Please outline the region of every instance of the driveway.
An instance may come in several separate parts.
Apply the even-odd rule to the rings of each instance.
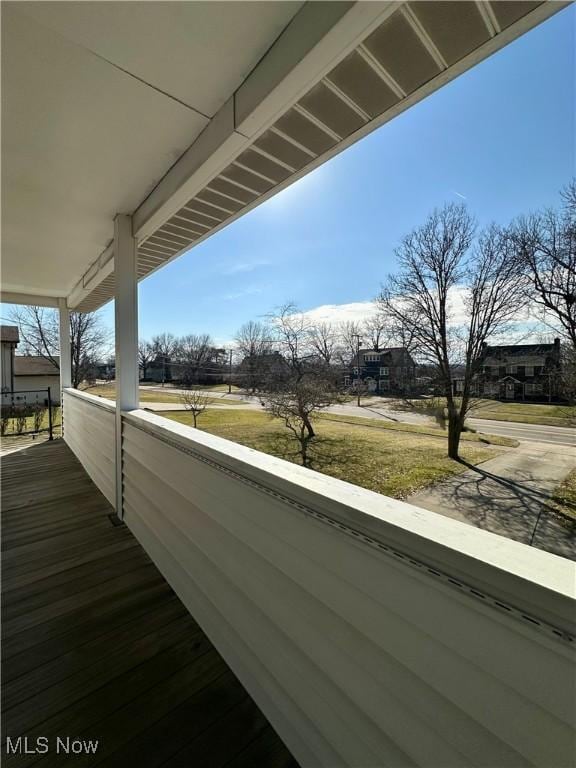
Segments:
[[[517,448],[485,462],[424,491],[418,492],[407,499],[410,503],[461,521],[576,561],[576,523],[561,516],[547,503],[554,490],[576,465],[576,448],[545,443],[524,442]]]

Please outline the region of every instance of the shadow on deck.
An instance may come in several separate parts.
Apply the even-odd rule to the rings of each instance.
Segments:
[[[36,748],[36,736],[48,737],[48,752],[23,755],[24,741],[20,742],[19,754],[7,755],[7,741],[3,741],[3,766],[60,766],[70,758],[76,766],[171,766],[201,766],[205,768],[297,768],[297,764],[250,697],[125,526],[114,526],[109,516],[113,511],[62,439],[5,456],[2,462],[3,584],[3,734],[15,748],[17,736],[28,737],[28,750]],[[95,755],[57,753],[56,737],[99,741]]]

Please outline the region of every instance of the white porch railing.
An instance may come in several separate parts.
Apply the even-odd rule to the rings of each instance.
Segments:
[[[122,415],[124,519],[189,610],[193,614],[304,768],[311,766],[372,768],[410,766],[464,767],[571,766],[574,752],[573,598],[575,570],[572,562],[316,473],[140,410]],[[113,415],[98,399],[65,393],[65,439],[107,496],[113,473],[101,457],[106,445],[114,460]]]
[[[71,388],[64,390],[62,418],[65,440],[82,464],[90,477],[111,504],[115,506],[115,402],[95,396]]]

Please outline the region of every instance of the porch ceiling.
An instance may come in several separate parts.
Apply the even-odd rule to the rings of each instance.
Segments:
[[[202,240],[568,4],[496,0],[492,2],[329,3],[91,3],[3,3],[4,170],[4,290],[51,295],[68,295],[70,305],[87,312],[101,306],[114,295],[113,253],[109,247],[115,212],[132,212],[138,244],[138,272],[141,279]]]
[[[6,2],[2,4],[3,284],[4,290],[54,296],[67,296],[79,278],[110,242],[114,215],[118,212],[133,212],[249,73],[303,3],[207,2]]]

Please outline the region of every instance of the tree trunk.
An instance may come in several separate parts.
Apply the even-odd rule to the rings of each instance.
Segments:
[[[194,428],[197,428],[197,416],[196,412],[193,411],[192,413],[193,417]]]
[[[308,438],[312,439],[315,435],[315,433],[310,420],[308,416],[304,415],[303,417],[302,415],[302,420],[306,429],[308,433]]]
[[[459,458],[459,447],[460,439],[463,427],[463,420],[459,414],[449,414],[448,423],[448,456],[453,459],[458,460]]]

